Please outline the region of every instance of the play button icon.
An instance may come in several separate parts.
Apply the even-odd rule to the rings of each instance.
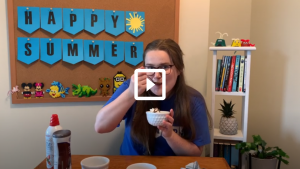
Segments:
[[[150,80],[147,78],[146,83],[146,91],[147,91],[152,88],[155,84]]]
[[[158,96],[152,97],[138,96],[138,84],[135,84],[139,82],[137,81],[135,81],[134,88],[134,96],[135,100],[164,100],[166,97],[166,77],[165,70],[163,69],[136,69],[134,73],[134,79],[138,79],[138,73],[141,72],[152,72],[150,73],[156,72],[160,72],[162,76],[162,96],[160,97]],[[146,91],[148,91],[153,87],[156,85],[148,78],[146,80]]]

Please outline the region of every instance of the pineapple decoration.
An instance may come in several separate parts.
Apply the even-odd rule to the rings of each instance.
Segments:
[[[228,135],[233,135],[237,134],[238,126],[237,120],[233,115],[235,111],[234,112],[233,108],[235,104],[232,104],[232,102],[228,103],[223,99],[223,106],[221,103],[222,109],[218,109],[222,112],[222,115],[219,126],[220,132],[221,134]]]

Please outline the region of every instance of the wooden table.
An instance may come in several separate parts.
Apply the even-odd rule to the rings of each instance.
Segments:
[[[112,156],[102,155],[110,159],[109,169],[125,169],[130,165],[136,163],[150,163],[154,165],[159,169],[179,169],[182,167],[184,167],[189,163],[196,161],[198,162],[201,169],[231,169],[224,158],[219,158],[213,157],[215,158],[207,157],[202,157],[180,156],[120,156],[122,155],[116,156]],[[80,162],[85,158],[92,156],[93,155],[72,155],[72,169],[81,169],[81,167]],[[46,169],[46,159],[45,159],[34,169]]]

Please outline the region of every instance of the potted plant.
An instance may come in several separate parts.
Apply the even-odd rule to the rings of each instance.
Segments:
[[[220,104],[222,108],[223,109],[219,109],[222,113],[222,115],[219,126],[220,132],[222,134],[229,135],[233,135],[237,134],[238,126],[237,120],[233,115],[235,111],[234,112],[233,108],[235,104],[234,103],[233,105],[231,100],[230,103],[227,103],[223,98],[223,104],[224,105]]]
[[[263,140],[261,139],[260,135],[253,135],[253,142],[251,143],[244,142],[236,144],[235,148],[241,150],[242,154],[246,152],[250,153],[251,155],[251,169],[276,169],[277,164],[278,162],[278,168],[280,167],[280,163],[281,161],[285,164],[286,164],[290,163],[285,159],[282,158],[289,158],[289,157],[283,150],[276,146],[277,147],[266,147],[267,143]]]

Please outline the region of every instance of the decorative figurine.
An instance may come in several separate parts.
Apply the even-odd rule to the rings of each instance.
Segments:
[[[219,32],[215,32],[217,33],[221,34],[220,35],[219,39],[216,40],[216,43],[212,43],[213,45],[217,47],[218,46],[226,46],[225,40],[223,38],[224,34],[225,35],[229,36],[228,35],[227,33],[223,33],[223,34]]]
[[[83,97],[81,96],[89,97],[95,95],[97,93],[97,89],[93,89],[89,86],[87,85],[81,86],[79,83],[78,85],[72,84],[72,89],[73,87],[72,94],[74,96],[78,95],[78,97]]]
[[[247,39],[241,39],[242,43],[241,46],[245,47],[249,47],[250,46],[249,41],[251,40]]]
[[[44,92],[42,90],[44,86],[44,84],[42,83],[35,83],[34,81],[33,86],[35,89],[35,96],[38,100],[38,98],[43,98],[44,96]]]
[[[24,99],[31,99],[31,97],[32,91],[31,93],[32,84],[31,83],[25,84],[27,83],[22,83],[21,85],[23,89],[23,92],[22,93],[24,97]]]
[[[17,92],[20,92],[19,88],[18,90],[18,86],[17,84],[14,88],[13,86],[13,89],[8,91],[7,96],[11,95]]]
[[[113,92],[114,94],[116,90],[121,86],[124,81],[126,81],[126,76],[121,72],[123,71],[118,71],[116,75],[115,75],[113,79],[114,79],[113,84],[114,86],[113,90]]]
[[[233,38],[232,41],[233,39],[231,46],[234,47],[241,47],[241,40],[238,38]]]
[[[103,96],[107,96],[109,94],[110,84],[110,79],[108,78],[99,78],[99,82],[100,94]]]
[[[60,97],[65,98],[65,94],[69,94],[68,91],[70,89],[69,87],[65,88],[63,86],[60,82],[53,81],[51,84],[51,85],[50,89],[47,89],[46,92],[48,92],[51,97],[54,98],[58,98]]]

